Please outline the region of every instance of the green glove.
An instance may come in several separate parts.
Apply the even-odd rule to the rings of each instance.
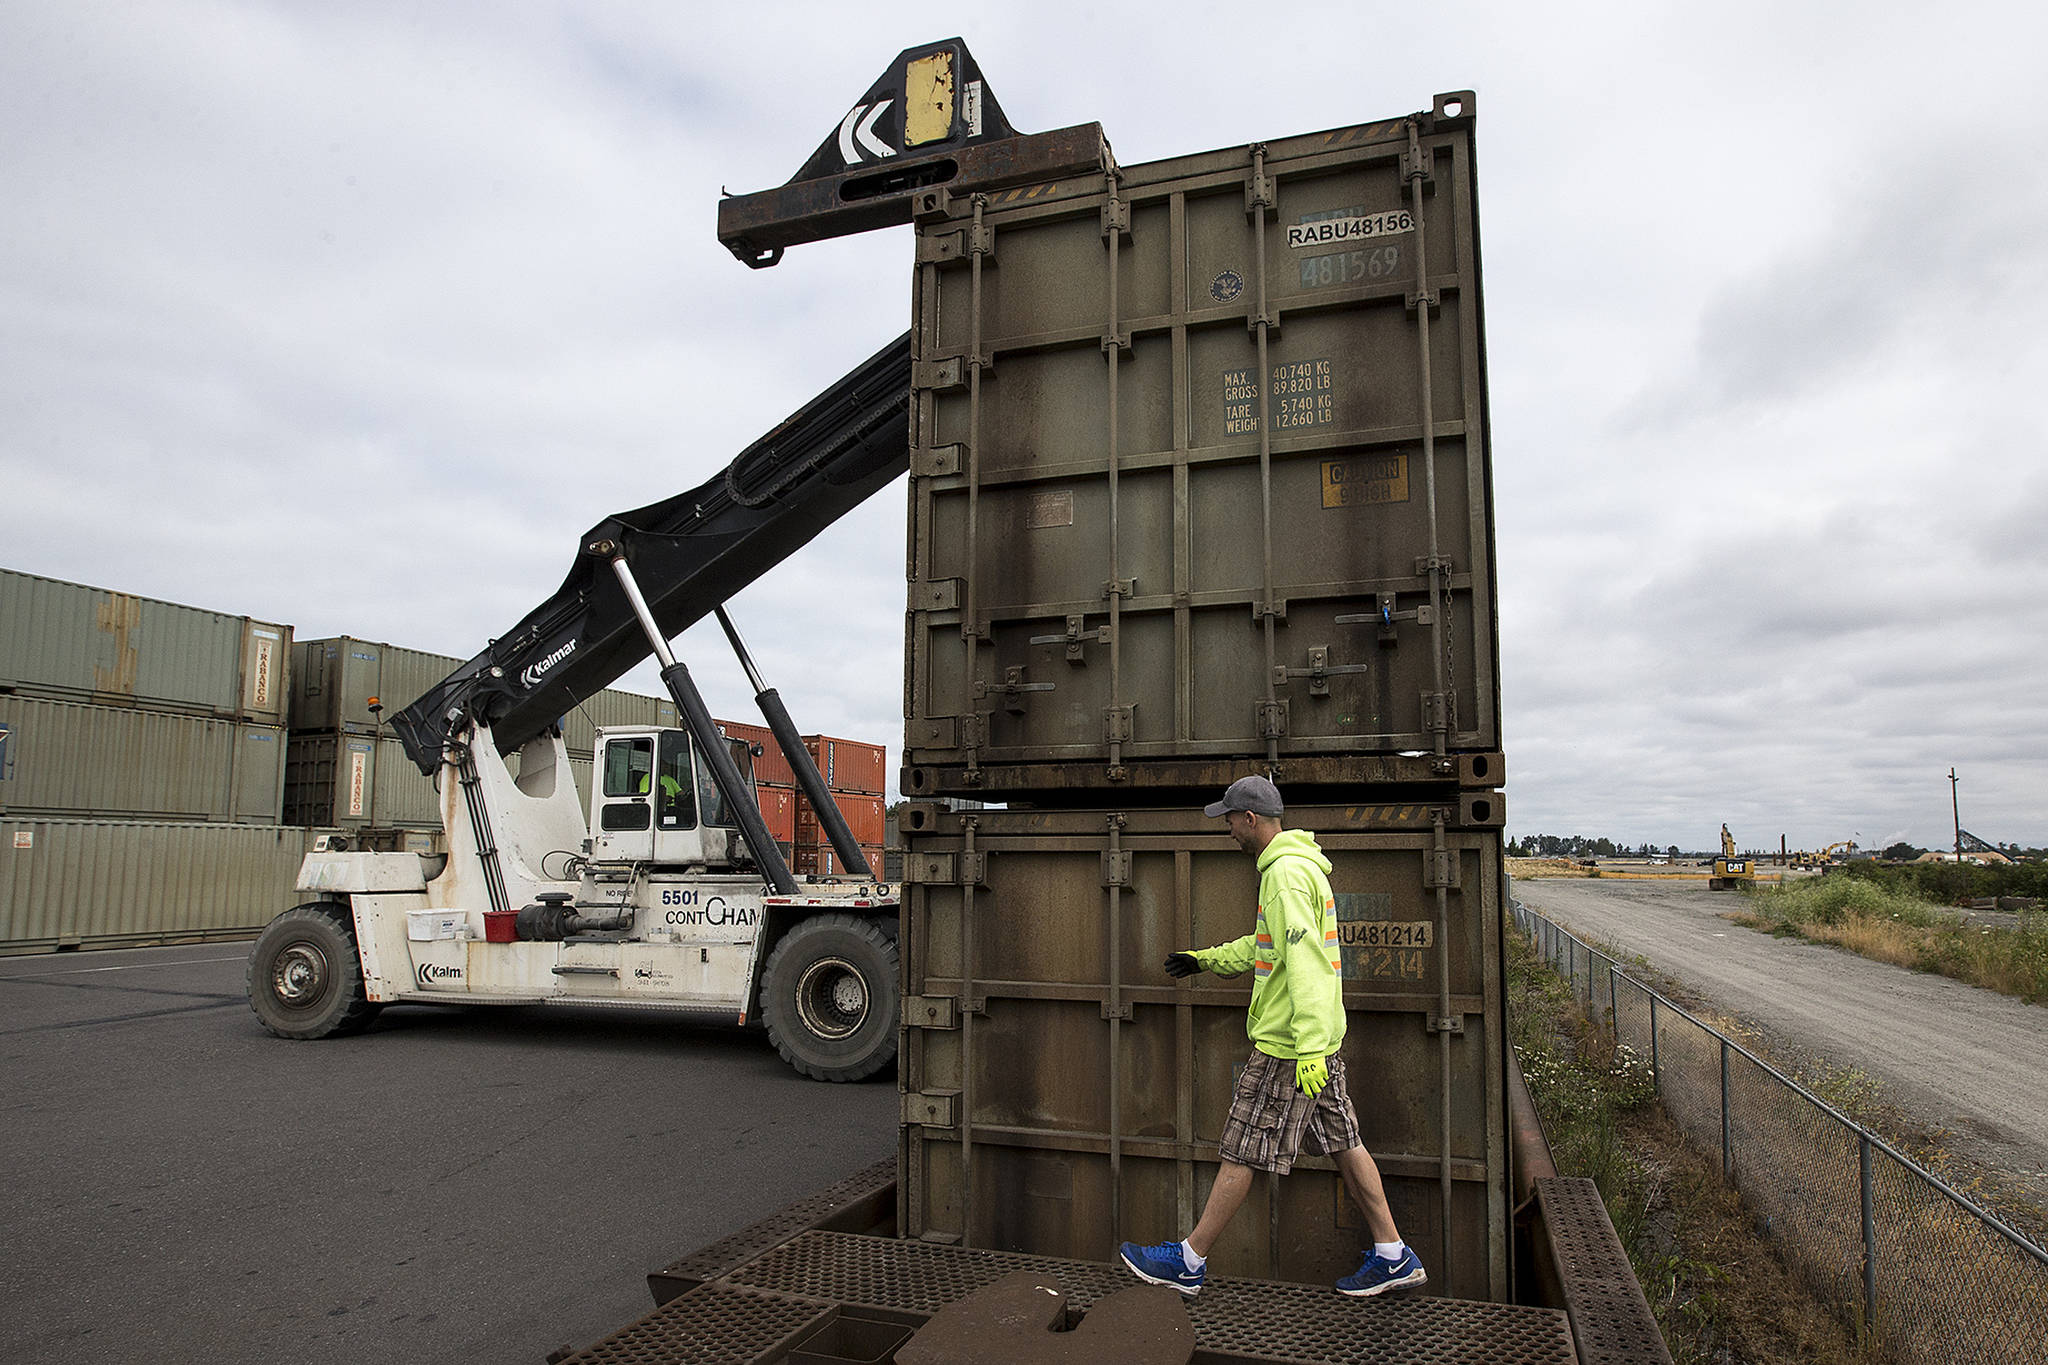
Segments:
[[[1320,1057],[1305,1057],[1297,1060],[1296,1086],[1306,1097],[1315,1098],[1326,1087],[1329,1078],[1326,1060]]]

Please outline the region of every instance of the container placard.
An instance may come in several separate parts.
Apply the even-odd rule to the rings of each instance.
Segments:
[[[368,778],[367,769],[369,754],[367,750],[351,748],[349,752],[349,772],[347,782],[347,814],[352,817],[363,815]]]
[[[1329,425],[1334,418],[1332,361],[1328,357],[1276,364],[1272,367],[1268,397],[1276,432]],[[1255,433],[1259,430],[1258,403],[1259,392],[1252,368],[1225,370],[1220,378],[1224,404],[1224,433],[1231,436]]]
[[[1425,954],[1433,945],[1434,924],[1430,921],[1392,921],[1393,897],[1387,893],[1339,893],[1335,894],[1342,973],[1344,980],[1425,980]]]
[[[1364,456],[1322,461],[1321,470],[1321,506],[1328,509],[1409,501],[1408,457],[1404,454]]]
[[[1074,522],[1074,496],[1071,489],[1033,494],[1027,512],[1027,528],[1042,529],[1073,526]]]

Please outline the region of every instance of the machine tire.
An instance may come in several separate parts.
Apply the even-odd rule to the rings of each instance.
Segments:
[[[793,926],[770,954],[763,975],[763,1015],[769,1037],[785,1061],[802,1074],[817,1080],[840,1082],[863,1080],[889,1064],[896,1056],[898,1043],[900,957],[896,940],[880,920],[831,912],[806,919]]]
[[[276,916],[260,935],[248,961],[246,980],[251,1008],[264,1028],[275,1036],[296,1040],[309,1040],[356,1032],[366,1026],[383,1007],[367,999],[351,918],[345,906],[329,901],[301,905]]]

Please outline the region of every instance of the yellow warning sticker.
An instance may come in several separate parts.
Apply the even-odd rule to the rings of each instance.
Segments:
[[[1323,461],[1321,468],[1321,501],[1324,509],[1331,509],[1383,503],[1405,502],[1409,500],[1408,455],[1361,456]]]

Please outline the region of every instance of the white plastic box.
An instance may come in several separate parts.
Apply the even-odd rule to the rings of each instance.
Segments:
[[[408,912],[408,936],[411,941],[464,940],[480,936],[472,926],[470,912],[459,910],[416,910]]]

